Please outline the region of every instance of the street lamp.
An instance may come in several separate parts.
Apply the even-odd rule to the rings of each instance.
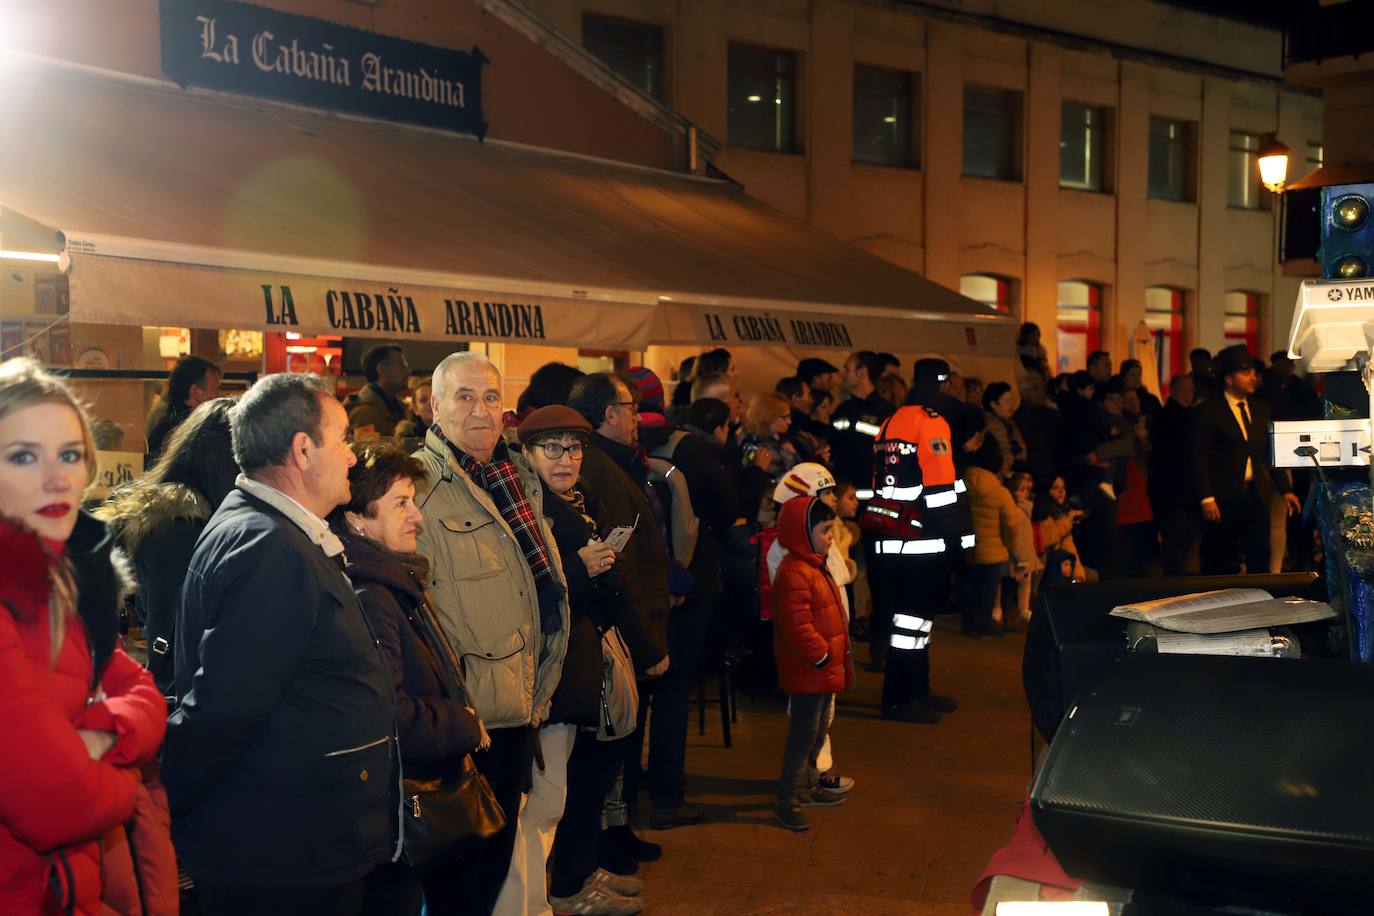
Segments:
[[[1281,194],[1285,188],[1290,148],[1272,137],[1269,142],[1259,150],[1257,160],[1262,184],[1273,193]]]

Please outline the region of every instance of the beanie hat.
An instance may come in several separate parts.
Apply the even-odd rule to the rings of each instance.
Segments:
[[[550,405],[535,410],[522,420],[517,429],[518,440],[523,445],[527,445],[542,434],[562,432],[579,433],[588,437],[593,430],[590,424],[581,414],[569,407],[562,405]]]
[[[653,371],[645,367],[630,367],[620,377],[637,392],[641,410],[656,413],[664,413],[665,407],[663,383]]]

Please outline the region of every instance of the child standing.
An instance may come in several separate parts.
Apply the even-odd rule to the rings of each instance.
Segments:
[[[789,730],[784,752],[775,816],[782,826],[795,832],[810,829],[801,807],[840,805],[843,796],[820,788],[817,760],[827,735],[830,716],[836,694],[853,686],[854,676],[849,638],[838,585],[826,567],[833,536],[834,511],[818,498],[808,496],[791,500],[782,507],[778,523],[779,541],[787,551],[773,586],[775,655],[780,685],[789,696],[791,713]]]

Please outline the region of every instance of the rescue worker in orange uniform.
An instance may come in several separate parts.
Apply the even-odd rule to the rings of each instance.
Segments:
[[[902,721],[932,724],[957,708],[957,701],[930,690],[929,645],[935,616],[942,607],[954,561],[974,543],[966,490],[956,471],[948,423],[935,409],[919,405],[904,406],[883,424],[874,444],[874,494],[861,516],[873,603],[873,640],[887,642],[882,700],[882,717]]]

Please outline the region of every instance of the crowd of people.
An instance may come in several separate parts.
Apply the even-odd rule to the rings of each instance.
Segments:
[[[23,358],[0,365],[0,652],[0,699],[14,724],[0,759],[11,778],[0,796],[0,911],[97,913],[134,894],[147,914],[176,894],[176,861],[193,880],[201,913],[636,913],[644,907],[637,865],[663,855],[630,826],[645,790],[652,829],[690,827],[706,815],[687,795],[686,748],[691,691],[705,659],[738,642],[790,701],[774,816],[784,829],[807,830],[806,809],[840,805],[856,783],[836,769],[829,731],[837,695],[854,685],[853,643],[867,640],[869,668],[884,673],[882,716],[894,721],[935,725],[959,703],[931,689],[928,655],[936,616],[953,611],[967,636],[990,639],[1026,621],[1042,584],[1167,573],[1261,571],[1303,561],[1301,530],[1287,521],[1303,482],[1268,466],[1263,440],[1268,418],[1304,418],[1316,408],[1313,391],[1279,355],[1264,373],[1243,347],[1193,354],[1193,372],[1170,379],[1165,404],[1142,386],[1140,363],[1093,352],[1084,371],[1052,377],[1034,325],[1022,326],[1015,379],[978,381],[932,357],[905,370],[892,354],[856,351],[839,366],[809,357],[770,391],[741,392],[733,354],[716,348],[683,363],[671,395],[650,369],[588,374],[557,362],[538,369],[513,410],[504,409],[500,371],[480,352],[457,352],[416,380],[402,348],[385,344],[366,354],[364,387],[340,402],[331,384],[311,374],[265,375],[237,400],[219,396],[219,369],[187,358],[173,370],[147,473],[96,506],[81,504],[96,461],[89,417],[66,383]],[[121,648],[120,614],[142,629],[146,670]]]

